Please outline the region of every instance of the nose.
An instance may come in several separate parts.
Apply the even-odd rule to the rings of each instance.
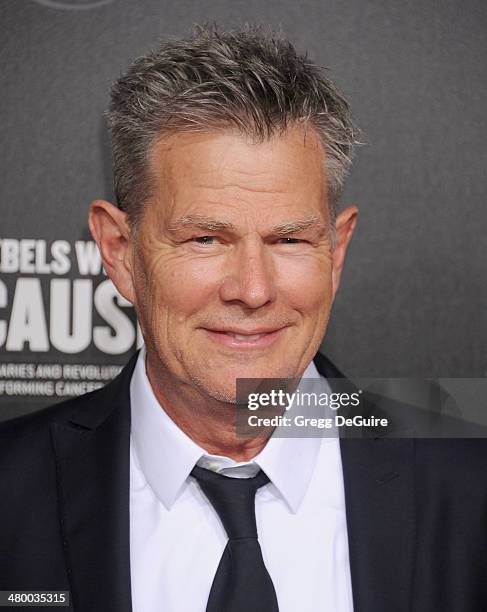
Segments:
[[[220,298],[226,302],[239,302],[249,308],[256,309],[274,301],[276,292],[275,275],[271,254],[268,252],[268,248],[259,238],[250,237],[243,241],[228,258],[224,279],[220,286]]]

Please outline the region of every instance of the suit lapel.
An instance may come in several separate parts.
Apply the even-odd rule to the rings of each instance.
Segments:
[[[409,439],[340,439],[344,479],[350,561],[355,612],[408,611],[412,583],[414,532],[415,528],[414,513],[414,491],[412,458],[414,441]]]
[[[353,439],[341,438],[340,442],[344,479],[346,511],[353,596],[354,600],[354,612],[405,612],[409,610],[412,586],[415,528],[414,453],[414,440],[409,438],[396,438],[378,437],[374,438]],[[321,354],[314,359],[318,370],[329,379],[337,379],[341,391],[347,384],[349,392],[351,383]]]
[[[63,421],[53,424],[51,431],[56,459],[60,518],[72,599],[75,609],[84,612],[99,610],[106,612],[131,612],[129,525],[129,476],[130,404],[129,383],[136,359],[135,355],[118,377],[95,395],[80,398],[74,402],[74,410]]]

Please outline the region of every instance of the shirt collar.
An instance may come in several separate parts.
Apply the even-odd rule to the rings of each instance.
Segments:
[[[131,413],[131,436],[137,458],[145,478],[157,496],[167,509],[171,508],[190,473],[196,463],[204,467],[213,464],[213,468],[228,475],[235,475],[235,468],[240,469],[247,465],[245,477],[251,476],[257,465],[264,471],[292,511],[296,512],[306,493],[316,464],[321,438],[302,438],[278,437],[279,428],[277,428],[262,451],[250,462],[236,462],[229,458],[210,455],[181,430],[167,414],[156,399],[146,373],[145,362],[146,351],[144,346],[140,352],[130,385]],[[321,377],[312,361],[304,373],[302,378],[317,378]]]

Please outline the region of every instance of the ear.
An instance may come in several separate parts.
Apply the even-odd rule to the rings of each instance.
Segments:
[[[134,290],[132,276],[130,231],[127,219],[127,215],[114,205],[104,200],[94,200],[90,207],[88,221],[91,233],[99,248],[105,270],[121,295],[134,304]]]
[[[341,211],[336,220],[336,242],[333,254],[333,269],[332,273],[333,291],[333,298],[338,289],[348,247],[354,232],[358,215],[358,209],[354,206],[350,206]]]

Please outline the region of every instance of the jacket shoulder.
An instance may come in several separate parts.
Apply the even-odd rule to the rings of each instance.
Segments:
[[[18,487],[19,481],[28,482],[43,480],[46,470],[51,471],[50,467],[53,460],[51,430],[52,424],[69,422],[72,415],[96,410],[103,388],[89,393],[48,407],[36,412],[9,420],[0,424],[0,480],[5,488],[9,482],[14,488]]]
[[[39,432],[49,428],[54,423],[69,420],[70,415],[78,412],[92,409],[96,409],[96,405],[99,397],[104,388],[100,388],[90,392],[49,406],[31,413],[13,418],[0,423],[0,438],[4,441],[11,437],[21,437],[29,433]]]
[[[40,449],[38,445],[41,440],[45,443],[50,437],[51,425],[73,423],[81,428],[91,429],[101,423],[119,404],[129,402],[129,387],[130,381],[137,357],[137,352],[118,375],[105,386],[90,392],[64,401],[35,412],[0,423],[0,463],[3,465],[6,458],[17,451],[24,453],[34,452]]]

